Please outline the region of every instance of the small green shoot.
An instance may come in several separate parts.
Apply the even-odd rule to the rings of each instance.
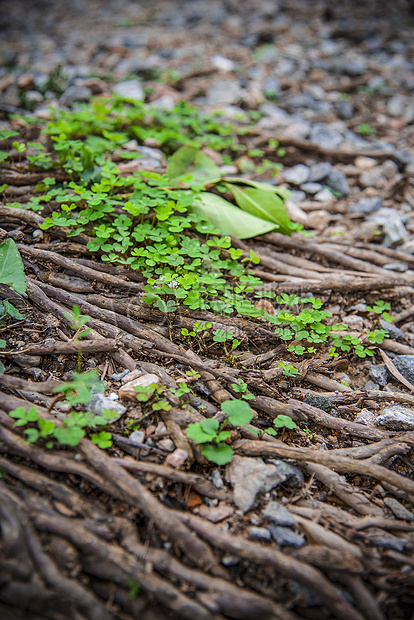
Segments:
[[[241,395],[241,398],[247,400],[254,399],[254,395],[248,390],[248,386],[246,382],[245,382],[241,379],[237,379],[237,383],[233,383],[232,386],[233,391]]]
[[[280,414],[273,420],[273,424],[276,429],[284,428],[291,430],[297,428],[297,424],[293,421],[291,417],[286,415]],[[278,431],[271,427],[268,427],[265,432],[272,436],[276,436]]]
[[[99,379],[96,370],[92,370],[84,373],[80,373],[72,372],[72,380],[54,389],[55,393],[63,393],[66,398],[66,402],[73,406],[78,404],[82,404],[86,403],[90,400],[93,389],[98,390],[103,389],[104,385]]]
[[[219,465],[223,465],[232,461],[233,449],[225,441],[230,437],[231,432],[223,429],[226,425],[239,426],[243,426],[249,423],[253,417],[253,413],[248,403],[242,400],[229,400],[222,403],[221,408],[223,412],[227,414],[221,425],[218,420],[209,418],[197,423],[193,423],[188,426],[186,430],[187,435],[196,442],[203,445],[201,452],[208,460]]]
[[[364,136],[375,135],[376,131],[375,129],[366,123],[363,123],[359,125],[357,129],[357,133],[362,136]]]
[[[278,366],[283,369],[283,373],[285,376],[292,377],[296,376],[301,374],[300,371],[291,364],[286,364],[286,363],[282,361],[277,363],[277,367]]]
[[[128,593],[128,598],[133,601],[137,597],[141,590],[141,585],[132,578],[128,578],[128,579],[127,583],[130,589]]]
[[[390,303],[382,300],[377,300],[373,307],[369,306],[366,307],[367,311],[370,312],[381,315],[381,318],[388,322],[394,321],[394,317],[390,315],[388,311],[391,309]]]

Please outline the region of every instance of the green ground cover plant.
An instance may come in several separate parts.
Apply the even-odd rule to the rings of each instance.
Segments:
[[[140,271],[146,280],[142,301],[170,316],[179,309],[206,310],[223,315],[237,315],[268,320],[293,357],[314,355],[321,347],[329,347],[332,356],[350,352],[362,358],[374,354],[357,336],[347,333],[347,325],[331,325],[331,313],[322,308],[322,300],[283,294],[277,297],[272,291],[255,290],[264,283],[251,270],[260,260],[253,250],[248,256],[232,245],[230,234],[244,239],[273,230],[289,235],[302,227],[290,221],[284,202],[289,194],[283,187],[237,177],[222,176],[220,168],[203,149],[207,147],[221,153],[223,161],[230,163],[241,156],[260,160],[264,153],[259,149],[246,149],[242,142],[243,133],[248,132],[248,124],[237,128],[217,115],[203,116],[191,105],[182,101],[168,112],[142,103],[115,97],[111,99],[97,99],[70,111],[54,111],[52,120],[44,127],[42,140],[28,143],[31,152],[27,157],[31,170],[49,170],[51,174],[36,186],[36,195],[26,204],[15,203],[7,205],[41,212],[50,203],[57,205],[40,226],[45,232],[61,227],[70,239],[86,234],[88,250],[103,261]],[[241,343],[229,329],[214,329],[209,321],[196,321],[191,329],[183,328],[180,334],[187,344],[197,345],[199,353],[211,347],[221,347],[229,361]],[[10,239],[0,245],[0,283],[10,284],[18,293],[24,293],[26,285],[22,261],[14,242]],[[163,150],[168,159],[166,172],[148,171],[122,172],[116,162],[140,158],[139,145],[148,142]],[[81,371],[81,357],[78,353],[78,372],[61,389],[70,405],[85,403],[96,378]],[[162,398],[156,385],[138,392],[138,401],[149,402],[153,411],[171,406]],[[87,317],[75,306],[69,316],[77,342],[87,334]],[[389,304],[380,300],[366,310],[391,321]],[[242,402],[254,397],[243,380],[239,380],[231,386]],[[277,301],[279,308],[274,316],[254,304],[261,298]],[[370,345],[382,343],[387,331],[376,329],[365,334]],[[6,300],[0,308],[1,317],[23,318]],[[180,402],[192,397],[193,391],[182,381],[175,393]],[[300,371],[288,362],[278,362],[285,376],[293,379]],[[0,138],[6,145],[16,136],[16,132],[1,131]],[[103,431],[92,439],[102,446],[111,440]],[[13,142],[11,147],[23,155],[27,149],[24,143]],[[57,181],[54,173],[62,169],[68,174],[68,180]],[[272,141],[275,152],[281,156],[277,141]]]
[[[116,97],[112,99],[98,99],[71,111],[54,111],[54,117],[43,130],[48,139],[47,145],[31,142],[32,149],[36,147],[37,155],[30,155],[30,165],[51,170],[51,175],[36,186],[37,194],[23,207],[40,213],[52,200],[57,206],[40,227],[45,231],[58,227],[64,229],[69,239],[83,233],[90,237],[86,248],[106,262],[124,265],[141,272],[148,281],[143,301],[168,314],[175,312],[179,306],[228,314],[256,315],[254,306],[246,297],[261,281],[248,270],[259,261],[253,253],[244,259],[241,250],[232,247],[228,233],[244,238],[276,229],[289,235],[298,226],[290,221],[284,203],[288,191],[270,184],[222,176],[218,167],[200,148],[206,146],[224,153],[228,157],[246,149],[238,140],[249,127],[236,127],[220,118],[219,113],[203,117],[197,109],[184,102],[178,103],[173,111],[163,111],[142,103]],[[129,150],[131,138],[141,143],[149,139],[169,156],[167,173],[141,171],[123,175],[111,157],[115,152],[123,159],[137,159],[141,156],[136,147]],[[52,173],[61,168],[69,174],[70,180],[57,182]],[[223,197],[222,192],[231,198],[232,202]],[[8,206],[21,207],[19,202]]]
[[[225,441],[231,437],[231,430],[222,430],[227,426],[235,427],[249,424],[253,417],[253,413],[248,403],[244,400],[228,400],[221,404],[221,409],[226,415],[225,419],[220,423],[218,419],[208,418],[200,422],[190,424],[186,430],[187,435],[197,443],[202,445],[201,453],[210,461],[215,463],[221,465],[231,462],[233,454],[233,449]]]

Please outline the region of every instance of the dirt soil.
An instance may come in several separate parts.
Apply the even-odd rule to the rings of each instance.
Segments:
[[[257,120],[243,140],[249,149],[262,149],[262,154],[241,157],[222,172],[281,184],[293,191],[287,205],[290,216],[313,235],[272,233],[232,243],[248,256],[253,248],[261,260],[251,271],[263,280],[266,292],[319,298],[335,323],[343,323],[368,347],[367,330],[386,329],[389,337],[372,346],[373,357],[360,357],[347,350],[332,358],[327,348],[296,358],[267,321],[183,309],[166,316],[140,302],[144,278],[138,273],[99,261],[81,237],[68,240],[58,229],[39,230],[49,212],[20,209],[37,193],[36,184],[51,173],[32,169],[18,152],[0,170],[0,242],[11,237],[19,246],[28,280],[24,296],[0,284],[0,299],[10,301],[25,317],[0,321],[0,335],[7,345],[0,352],[5,371],[0,376],[0,614],[2,620],[205,619],[414,620],[414,192],[414,19],[412,2],[303,0],[189,1],[75,0],[68,2],[1,0],[0,5],[0,129],[15,129],[23,141],[30,141],[32,130],[16,116],[29,110],[42,123],[50,117],[49,104],[65,110],[97,95],[108,96],[119,87],[141,89],[147,104],[170,107],[184,98],[206,112],[225,108],[227,116],[257,112]],[[85,437],[76,447],[46,447],[44,439],[30,444],[8,412],[35,405],[43,419],[61,421],[68,409],[54,390],[79,367],[84,371],[97,369],[107,396],[122,409],[121,418],[109,427],[113,446],[102,450]],[[250,425],[231,430],[232,462],[222,467],[208,461],[185,432],[189,424],[211,418],[222,420],[221,403],[241,396],[236,382],[247,387],[254,416]],[[198,320],[210,322],[242,341],[236,355],[211,340],[207,348],[181,334]],[[129,381],[149,376],[171,407],[166,411],[127,395]],[[76,345],[66,314],[75,304],[90,318],[88,337]],[[261,433],[280,415],[293,419],[295,428],[279,428],[276,436]],[[280,174],[255,170],[262,157],[284,164]],[[273,298],[258,302],[272,315],[285,308]],[[180,381],[192,388],[189,394],[174,393]],[[291,363],[298,374],[284,373],[280,362]],[[274,138],[285,151],[275,156]]]

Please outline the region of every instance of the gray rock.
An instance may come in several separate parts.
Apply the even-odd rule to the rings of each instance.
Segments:
[[[237,507],[244,513],[248,511],[254,504],[257,494],[269,491],[287,480],[288,475],[273,464],[267,464],[260,458],[253,458],[243,457],[236,455],[233,459],[227,470],[227,476],[234,489],[234,501]]]
[[[308,167],[303,164],[299,164],[291,168],[283,171],[283,176],[284,180],[295,185],[300,185],[304,183],[309,179],[310,171]]]
[[[333,168],[332,169],[326,179],[325,183],[334,191],[339,193],[343,196],[348,195],[350,190],[348,182],[346,176],[343,172]]]
[[[315,200],[322,202],[332,201],[335,197],[333,193],[332,193],[329,189],[325,188],[315,194]]]
[[[394,358],[393,361],[394,364],[399,371],[407,381],[414,384],[414,355],[399,355]]]
[[[286,124],[290,121],[291,117],[287,112],[276,105],[276,104],[268,102],[264,102],[260,107],[260,112],[266,116],[275,120],[281,122],[282,126]]]
[[[289,528],[278,526],[273,525],[269,525],[268,529],[272,537],[279,546],[291,546],[297,548],[302,547],[305,543],[305,539],[303,535],[300,535],[293,531]]]
[[[339,55],[334,61],[332,68],[338,73],[347,75],[352,76],[357,76],[361,75],[366,71],[367,67],[367,59],[362,56],[351,54]]]
[[[300,186],[301,190],[302,190],[307,193],[313,195],[322,190],[323,186],[319,183],[313,182],[308,182],[301,185]]]
[[[383,208],[375,214],[367,218],[369,222],[371,222],[376,225],[382,227],[385,234],[384,238],[382,241],[382,245],[386,247],[394,247],[404,242],[408,239],[408,234],[401,216],[399,212],[393,209],[387,208]]]
[[[348,209],[348,213],[353,214],[359,214],[370,213],[375,212],[382,208],[383,204],[382,198],[378,196],[373,197],[367,197],[363,198],[357,202],[350,205]]]
[[[387,183],[387,179],[383,173],[380,167],[376,166],[362,172],[359,179],[360,183],[363,187],[371,187],[379,189],[383,188]]]
[[[394,498],[385,497],[383,501],[385,506],[391,510],[395,517],[403,520],[410,521],[414,521],[414,513],[409,510],[404,506],[397,500]]]
[[[80,102],[89,101],[92,95],[92,91],[88,87],[82,86],[69,86],[60,97],[60,103],[66,106],[69,106],[76,102]]]
[[[382,172],[385,177],[389,180],[396,176],[398,172],[398,167],[396,163],[391,160],[386,160],[380,167]]]
[[[114,413],[114,417],[110,419],[110,423],[116,422],[118,420],[123,416],[128,409],[120,403],[111,399],[102,394],[103,393],[94,394],[86,405],[86,408],[92,413],[96,415],[103,415],[105,410],[108,410]]]
[[[319,395],[310,394],[306,394],[304,398],[304,402],[312,406],[323,410],[327,412],[333,407],[332,401],[327,397]]]
[[[277,525],[286,527],[290,527],[296,524],[296,520],[293,514],[285,507],[279,502],[274,501],[269,503],[266,507],[263,512],[263,517],[268,520]]]
[[[390,116],[397,117],[401,117],[404,111],[407,100],[406,97],[400,94],[395,94],[387,103],[387,110]]]
[[[368,380],[364,386],[364,390],[370,391],[371,390],[377,391],[380,389],[380,385],[376,383],[371,380]]]
[[[375,414],[369,410],[365,408],[363,408],[357,415],[354,421],[357,423],[366,425],[368,426],[372,426],[375,422]]]
[[[264,81],[262,89],[265,96],[269,99],[278,99],[281,95],[281,88],[278,79],[273,77],[269,77]]]
[[[350,307],[350,310],[354,310],[358,312],[367,312],[367,305],[364,299],[363,301]]]
[[[290,200],[295,203],[298,204],[302,202],[306,199],[306,195],[304,191],[295,190],[291,190]]]
[[[391,430],[401,430],[405,431],[414,430],[414,408],[399,404],[397,405],[391,405],[385,407],[380,415],[376,418],[375,423],[378,426],[383,426]]]
[[[407,271],[408,269],[408,265],[404,263],[390,263],[388,264],[382,265],[382,268],[387,270],[394,271],[399,273],[403,273]]]
[[[330,173],[333,168],[332,164],[328,162],[321,162],[312,166],[310,170],[309,181],[312,182],[317,182],[322,180],[326,178]]]
[[[270,541],[271,539],[271,535],[268,529],[260,527],[253,526],[249,527],[248,532],[249,536],[254,539],[266,541]]]
[[[125,81],[116,84],[113,89],[113,92],[122,97],[129,99],[143,100],[145,98],[145,94],[141,82],[137,79],[134,79]]]
[[[312,127],[310,137],[310,141],[317,144],[323,148],[331,149],[335,149],[343,140],[343,136],[339,132],[325,124],[321,123],[317,123]]]
[[[1,102],[6,105],[16,106],[17,107],[21,106],[18,88],[15,84],[12,84],[6,91],[2,93]]]
[[[405,252],[405,253],[413,255],[414,253],[414,238],[412,238],[404,243],[401,247],[401,251]]]
[[[234,80],[226,80],[217,78],[213,83],[207,93],[207,104],[211,106],[223,106],[235,104],[240,100],[243,91],[238,81]]]
[[[304,483],[304,476],[301,470],[297,467],[290,464],[285,461],[278,459],[271,459],[270,463],[274,464],[281,475],[286,477],[286,483],[289,487],[294,488],[301,488]]]
[[[385,236],[381,244],[387,247],[394,247],[399,245],[408,239],[408,234],[400,214],[395,212],[389,216],[386,221],[384,226],[385,232]]]
[[[131,443],[135,445],[140,446],[144,443],[145,439],[145,432],[139,430],[135,430],[130,434],[128,438]]]
[[[43,95],[39,92],[35,90],[25,91],[25,98],[28,103],[32,105],[43,102]]]
[[[217,489],[221,489],[224,488],[224,483],[221,476],[220,471],[216,469],[212,471],[211,475],[211,479],[213,483]]]
[[[396,149],[394,152],[394,158],[397,164],[402,168],[406,166],[414,166],[414,159],[413,154],[410,150],[406,149]]]
[[[129,369],[125,369],[120,373],[114,373],[109,377],[115,381],[120,381],[130,373],[130,371]]]
[[[170,453],[174,451],[175,447],[175,445],[172,440],[168,438],[161,439],[163,440],[158,441],[158,447],[163,450]]]
[[[211,59],[212,64],[217,68],[222,71],[228,72],[229,71],[233,71],[235,68],[235,62],[230,59],[225,57],[218,54],[215,54]]]
[[[380,547],[384,549],[389,549],[401,552],[403,552],[408,543],[408,539],[404,539],[388,537],[384,536],[385,537],[378,537],[373,540],[373,545]]]
[[[386,330],[388,333],[390,338],[396,340],[406,340],[406,336],[402,330],[392,323],[381,318],[380,320],[379,318],[379,323],[382,329]]]
[[[340,118],[344,120],[349,120],[353,117],[354,113],[354,109],[352,105],[349,101],[337,101],[339,102],[335,102],[334,106],[337,113],[339,117]]]
[[[304,120],[298,120],[293,122],[289,122],[288,126],[284,130],[284,136],[291,138],[302,140],[307,138],[310,132],[310,126],[308,122]],[[291,117],[293,120],[294,116]]]
[[[224,502],[220,502],[217,506],[208,506],[204,505],[200,506],[199,511],[199,515],[204,518],[205,518],[214,523],[217,523],[231,516],[234,512],[234,508],[228,504]]]
[[[227,555],[222,558],[221,562],[223,565],[227,567],[232,566],[239,564],[240,560],[239,556]]]
[[[171,95],[166,94],[166,95],[161,96],[156,99],[148,104],[149,107],[152,107],[165,110],[172,110],[175,106],[176,102],[175,98]]]
[[[165,156],[163,152],[158,149],[146,146],[137,146],[137,152],[142,155],[142,157],[147,159],[156,160],[164,164],[165,162]],[[135,142],[134,140],[130,142]]]
[[[403,114],[403,119],[406,124],[412,123],[414,120],[414,105],[412,104],[408,104],[405,109],[404,113]]]
[[[388,371],[385,364],[379,364],[377,365],[371,364],[369,372],[369,375],[371,379],[382,387],[386,386],[388,382]]]

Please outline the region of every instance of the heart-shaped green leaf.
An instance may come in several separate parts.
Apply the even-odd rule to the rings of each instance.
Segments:
[[[228,400],[222,403],[221,408],[227,415],[228,421],[235,426],[242,426],[249,423],[253,417],[253,413],[251,407],[246,401],[242,400]]]
[[[231,462],[233,454],[233,449],[228,445],[224,443],[220,443],[218,444],[209,444],[203,447],[202,453],[208,460],[217,464],[218,465],[224,465]]]

